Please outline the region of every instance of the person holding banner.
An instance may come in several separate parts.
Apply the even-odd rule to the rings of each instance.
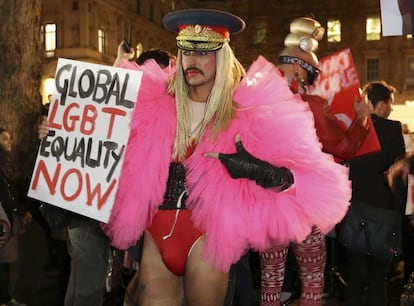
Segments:
[[[59,219],[64,223],[59,225],[68,228],[68,250],[71,262],[71,267],[70,274],[65,296],[64,306],[93,306],[91,305],[99,306],[109,302],[112,296],[112,291],[105,295],[105,289],[110,290],[111,282],[111,277],[115,278],[120,276],[112,273],[108,266],[108,257],[111,252],[109,242],[98,221],[67,210],[60,210],[65,213],[65,217]],[[147,60],[152,59],[163,69],[169,67],[169,61],[175,57],[164,50],[149,50],[142,53],[136,60],[137,64],[141,65]],[[47,112],[42,114],[40,125],[38,125],[38,132],[39,138],[44,138],[50,133],[49,122],[46,116]],[[54,212],[53,207],[48,208],[49,205],[44,204],[49,211],[53,218]],[[135,247],[136,256],[139,258],[140,254],[140,250]]]
[[[64,299],[64,306],[102,306],[104,303],[109,254],[111,252],[108,238],[101,229],[100,222],[79,214],[64,210],[65,215],[63,223],[58,226],[67,227],[67,247],[70,258],[70,271]],[[47,136],[49,132],[49,123],[46,116],[42,115],[41,121],[38,126],[38,137],[43,138]],[[54,210],[51,210],[52,215]]]
[[[330,154],[323,153],[315,132],[312,114],[299,98],[291,92],[276,67],[262,57],[258,58],[246,72],[235,56],[229,44],[231,34],[241,32],[246,24],[237,16],[223,11],[203,9],[173,11],[164,17],[163,24],[168,30],[178,33],[176,38],[178,50],[176,67],[169,72],[150,61],[141,66],[127,60],[132,56],[119,45],[116,66],[143,71],[143,77],[131,123],[131,130],[114,205],[108,222],[104,228],[114,246],[123,249],[131,247],[144,232],[144,242],[139,275],[139,305],[155,305],[222,306],[226,295],[230,267],[250,248],[263,251],[275,244],[303,240],[315,224],[326,234],[342,218],[347,209],[351,191],[346,168],[336,163]]]
[[[316,132],[322,145],[323,151],[331,154],[336,158],[347,161],[354,157],[368,135],[369,128],[367,124],[367,119],[370,113],[370,108],[367,103],[355,101],[354,105],[356,116],[349,128],[345,131],[338,120],[333,114],[327,101],[319,96],[307,94],[308,88],[313,85],[319,74],[318,59],[314,52],[318,47],[318,41],[324,37],[324,29],[318,21],[307,17],[301,17],[293,20],[290,26],[291,32],[285,38],[285,48],[280,54],[278,61],[278,68],[288,81],[292,93],[299,93],[314,115]],[[290,244],[295,255],[299,268],[301,287],[300,305],[322,305],[322,296],[324,288],[324,275],[326,259],[326,245],[325,236],[316,224],[309,233],[305,240],[298,242],[294,242]],[[260,253],[261,261],[261,306],[279,305],[284,278],[289,244],[275,246],[265,251]],[[350,199],[344,199],[346,203]]]

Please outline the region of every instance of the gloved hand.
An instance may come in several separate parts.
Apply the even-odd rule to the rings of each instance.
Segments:
[[[280,187],[281,191],[290,187],[294,182],[294,177],[290,170],[284,167],[281,168],[274,166],[267,162],[256,158],[246,151],[242,144],[241,139],[236,142],[236,147],[237,153],[227,154],[219,153],[218,157],[222,163],[227,169],[232,178],[248,178],[255,181],[259,185],[265,188]]]

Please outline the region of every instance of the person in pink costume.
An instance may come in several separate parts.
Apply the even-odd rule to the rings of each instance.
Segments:
[[[346,132],[331,111],[327,101],[318,96],[306,94],[307,87],[312,85],[319,73],[317,56],[313,53],[318,46],[318,41],[324,36],[324,30],[318,21],[304,16],[293,20],[290,27],[291,31],[285,39],[285,48],[280,54],[278,66],[287,79],[292,92],[299,93],[312,112],[314,116],[316,132],[322,145],[323,150],[342,160],[348,161],[354,157],[366,138],[369,130],[367,123],[367,118],[371,112],[367,103],[355,101],[354,105],[356,117]],[[291,245],[298,264],[301,283],[300,306],[315,305],[322,305],[322,296],[324,288],[324,275],[326,259],[326,242],[324,232],[316,223],[304,241],[294,241]],[[289,245],[280,244],[260,253],[261,277],[261,306],[269,306],[280,305]],[[343,199],[346,203],[349,199]],[[334,205],[332,202],[327,205]]]
[[[264,251],[273,245],[303,240],[315,224],[326,234],[346,213],[351,192],[347,169],[336,163],[331,155],[323,153],[315,131],[312,113],[299,97],[290,91],[285,80],[275,66],[262,57],[258,58],[246,73],[229,46],[230,34],[242,31],[245,26],[244,20],[227,12],[203,9],[192,9],[172,12],[164,17],[163,24],[167,29],[177,33],[178,52],[176,66],[163,70],[151,60],[140,66],[129,60],[131,54],[125,53],[120,44],[115,66],[142,71],[143,77],[132,118],[130,135],[114,205],[110,218],[104,229],[115,247],[125,249],[134,244],[143,233],[144,243],[139,274],[140,305],[155,305],[222,306],[225,298],[230,268],[249,248]]]

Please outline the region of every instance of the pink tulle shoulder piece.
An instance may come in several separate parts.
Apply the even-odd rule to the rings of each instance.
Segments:
[[[280,90],[278,100],[289,99],[294,95],[287,87],[287,81],[276,67],[262,56],[259,56],[252,64],[243,80],[234,94],[235,101],[241,103],[243,107],[248,107],[258,105],[264,105],[267,103],[273,103],[276,99],[266,99],[266,102],[255,95],[259,94],[257,90],[261,90],[272,95],[275,88],[282,88],[288,90]]]
[[[206,258],[213,260],[218,268],[226,270],[235,262],[246,249],[251,248],[263,251],[276,244],[286,244],[292,241],[302,241],[316,224],[323,232],[329,231],[341,220],[348,206],[351,193],[347,169],[336,163],[330,155],[323,153],[315,131],[313,117],[307,105],[296,95],[292,94],[285,81],[274,67],[262,57],[255,61],[234,95],[235,100],[242,106],[228,129],[214,143],[205,139],[199,144],[191,157],[186,161],[189,196],[188,200],[193,211],[193,217],[196,225],[206,232],[206,245],[203,253]],[[218,160],[204,158],[203,153],[210,152],[235,153],[234,139],[240,133],[244,147],[252,154],[277,166],[285,166],[294,173],[295,183],[291,188],[283,192],[266,189],[247,179],[232,179]]]
[[[245,250],[251,248],[262,251],[274,245],[304,240],[315,224],[325,233],[341,220],[347,209],[351,193],[347,169],[336,163],[330,155],[323,153],[315,131],[313,117],[306,103],[297,95],[292,94],[286,82],[274,65],[260,57],[251,66],[246,76],[234,94],[234,99],[240,106],[228,128],[215,141],[206,133],[191,156],[184,163],[187,171],[186,184],[189,196],[186,204],[192,211],[193,220],[196,226],[206,233],[206,241],[202,256],[214,263],[215,267],[226,271],[238,260]],[[109,222],[105,229],[115,246],[125,248],[134,244],[150,221],[162,199],[167,178],[176,125],[174,98],[167,94],[165,88],[166,74],[158,75],[151,69],[146,73],[145,67],[139,67],[144,73],[136,107],[131,125],[131,132],[114,207]],[[273,189],[265,189],[248,179],[232,179],[219,160],[205,157],[205,152],[235,153],[235,137],[239,133],[244,146],[251,154],[276,166],[289,168],[294,174],[295,184],[283,193]]]
[[[135,244],[150,222],[155,211],[162,200],[165,184],[168,174],[168,168],[171,157],[171,150],[176,126],[175,107],[174,98],[167,94],[166,87],[166,80],[169,76],[153,60],[141,66],[129,62],[125,63],[125,68],[143,70],[143,77],[137,100],[136,106],[132,116],[130,136],[126,149],[124,162],[115,201],[108,224],[103,227],[110,238],[113,245],[119,248],[124,249]],[[153,131],[161,131],[156,133]]]

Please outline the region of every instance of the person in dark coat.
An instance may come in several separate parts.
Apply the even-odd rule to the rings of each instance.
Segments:
[[[367,155],[351,160],[350,165],[350,178],[352,182],[352,201],[357,201],[365,203],[371,206],[380,208],[397,209],[403,206],[401,202],[402,196],[395,192],[388,186],[385,174],[390,165],[405,154],[405,146],[400,122],[387,119],[392,110],[392,104],[394,100],[395,88],[383,81],[376,81],[366,85],[363,90],[363,94],[372,105],[373,109],[371,116],[381,147],[381,151],[376,153]],[[346,305],[353,306],[363,305],[364,290],[367,286],[367,305],[387,306],[387,275],[389,268],[389,262],[372,256],[354,252],[347,248],[348,284],[346,292]]]

